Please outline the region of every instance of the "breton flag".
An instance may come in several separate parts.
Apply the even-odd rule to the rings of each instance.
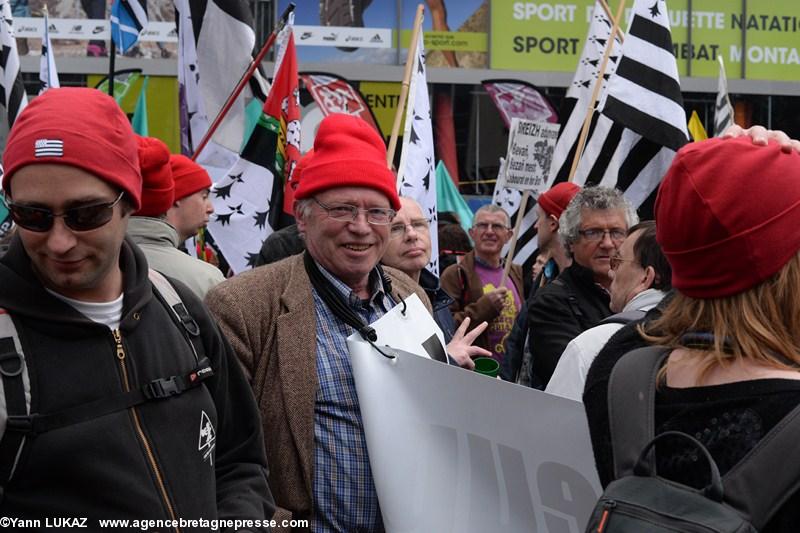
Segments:
[[[211,194],[215,212],[207,228],[235,274],[254,266],[263,242],[270,233],[293,222],[292,213],[293,192],[291,176],[300,155],[300,112],[296,54],[291,22],[281,32],[276,41],[279,53],[276,59],[274,81],[257,123],[236,162],[223,178],[214,184]]]
[[[597,184],[621,189],[634,206],[649,205],[654,198],[659,183],[679,148],[688,142],[687,124],[680,87],[677,66],[673,50],[667,9],[665,0],[635,0],[632,17],[615,73],[611,76],[599,107],[600,115],[578,166],[574,181],[578,185]]]
[[[138,40],[140,31],[148,24],[148,19],[146,2],[141,2],[138,0],[115,0],[111,9],[111,37],[118,52],[123,54],[135,45]]]
[[[399,195],[414,199],[420,205],[430,224],[431,249],[431,259],[426,268],[438,277],[438,234],[436,192],[436,179],[433,136],[431,113],[426,74],[425,55],[422,32],[420,32],[413,66],[406,112],[402,149],[397,180]]]
[[[27,104],[27,99],[20,69],[20,63],[13,26],[13,17],[9,0],[0,0],[0,43],[3,51],[0,55],[0,104],[3,108],[6,116],[7,124],[9,130],[18,115]]]
[[[59,79],[56,67],[54,55],[49,32],[48,14],[45,7],[44,24],[44,34],[42,40],[42,51],[40,61],[40,84],[39,95],[50,88],[56,88],[60,87]]]
[[[181,114],[181,150],[190,157],[254,57],[255,35],[253,28],[253,16],[248,3],[236,0],[209,0],[201,2],[186,0],[176,0],[178,32],[178,68]],[[249,84],[236,100],[198,160],[203,164],[227,168],[236,160],[245,139],[245,105],[254,97],[263,103],[267,89],[263,77],[257,69]]]
[[[714,121],[714,136],[719,136],[730,126],[734,124],[733,116],[734,112],[728,93],[727,82],[724,63],[721,54],[718,58],[720,66]]]

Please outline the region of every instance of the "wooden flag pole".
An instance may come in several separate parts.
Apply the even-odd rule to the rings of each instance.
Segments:
[[[603,79],[611,51],[619,29],[619,21],[624,12],[625,0],[620,0],[616,17],[613,20],[613,24],[600,67],[586,115],[578,141],[568,179],[568,182],[572,182],[585,145],[595,106],[601,89],[603,84]]]
[[[515,226],[513,230],[512,239],[510,243],[508,252],[505,259],[505,264],[499,287],[504,287],[509,274],[517,243],[524,216],[528,201],[531,195],[530,190],[525,190],[522,197],[517,213],[517,218]]]
[[[294,11],[295,7],[294,3],[290,2],[281,16],[278,24],[269,35],[265,43],[256,56],[251,62],[247,69],[227,99],[198,145],[191,159],[195,161],[207,144],[233,105],[233,104],[253,75],[266,54],[272,47],[276,39],[279,32],[287,22],[290,13]]]
[[[387,166],[391,169],[396,149],[400,125],[405,110],[414,61],[416,55],[417,43],[422,24],[424,13],[424,5],[419,3],[417,10],[411,36],[400,95],[386,155]]]
[[[615,19],[606,0],[598,0],[600,3],[607,17],[614,23]],[[624,43],[624,31],[620,28],[617,33],[619,37],[621,43]]]

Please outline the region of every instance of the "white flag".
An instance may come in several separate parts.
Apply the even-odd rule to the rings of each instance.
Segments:
[[[733,118],[734,111],[728,95],[727,82],[724,63],[721,54],[718,58],[720,65],[719,76],[714,119],[714,127],[713,136],[720,136],[728,127],[734,124]]]
[[[13,17],[9,0],[0,0],[0,43],[4,52],[0,56],[0,99],[0,104],[4,109],[9,129],[18,115],[27,104],[27,97],[25,91],[20,68],[20,63],[13,26]]]
[[[40,86],[39,95],[50,88],[56,88],[60,87],[59,79],[55,62],[54,54],[49,33],[48,14],[44,15],[44,34],[42,40],[42,54],[40,60]]]
[[[426,75],[425,56],[422,31],[420,32],[407,104],[403,143],[397,180],[399,196],[409,197],[418,202],[430,222],[431,252],[431,260],[427,267],[431,272],[438,276],[438,233],[436,195],[436,183],[433,135],[431,120],[431,114]]]

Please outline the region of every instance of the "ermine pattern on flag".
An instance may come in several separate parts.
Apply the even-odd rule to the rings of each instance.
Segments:
[[[720,136],[728,127],[734,124],[733,117],[733,108],[729,98],[724,62],[722,56],[718,56],[720,66],[714,120],[714,127],[713,136]]]
[[[4,109],[8,127],[10,128],[18,115],[28,103],[23,82],[13,25],[13,19],[11,7],[9,0],[0,0],[0,46],[2,46],[2,53],[0,53],[0,104]]]

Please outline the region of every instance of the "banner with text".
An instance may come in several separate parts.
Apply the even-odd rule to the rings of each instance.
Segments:
[[[559,124],[532,121],[513,117],[511,123],[506,164],[505,186],[511,188],[522,190],[530,190],[535,198],[550,187],[548,177],[559,129]]]
[[[718,73],[718,54],[724,58],[728,77],[753,79],[794,81],[800,78],[800,18],[795,0],[773,0],[769,2],[747,2],[745,11],[740,0],[670,0],[669,13],[673,44],[680,76],[716,77]],[[576,0],[557,2],[491,0],[491,68],[498,69],[575,72],[595,0]],[[625,30],[632,10],[625,8],[626,18],[620,25]],[[614,14],[619,0],[610,0],[610,8]],[[654,2],[654,9],[658,9],[658,2]]]
[[[581,533],[600,493],[584,410],[580,403],[492,378],[399,350],[393,350],[394,360],[378,354],[368,343],[351,338],[348,342],[372,470],[387,533],[510,533],[525,532],[548,533]]]

